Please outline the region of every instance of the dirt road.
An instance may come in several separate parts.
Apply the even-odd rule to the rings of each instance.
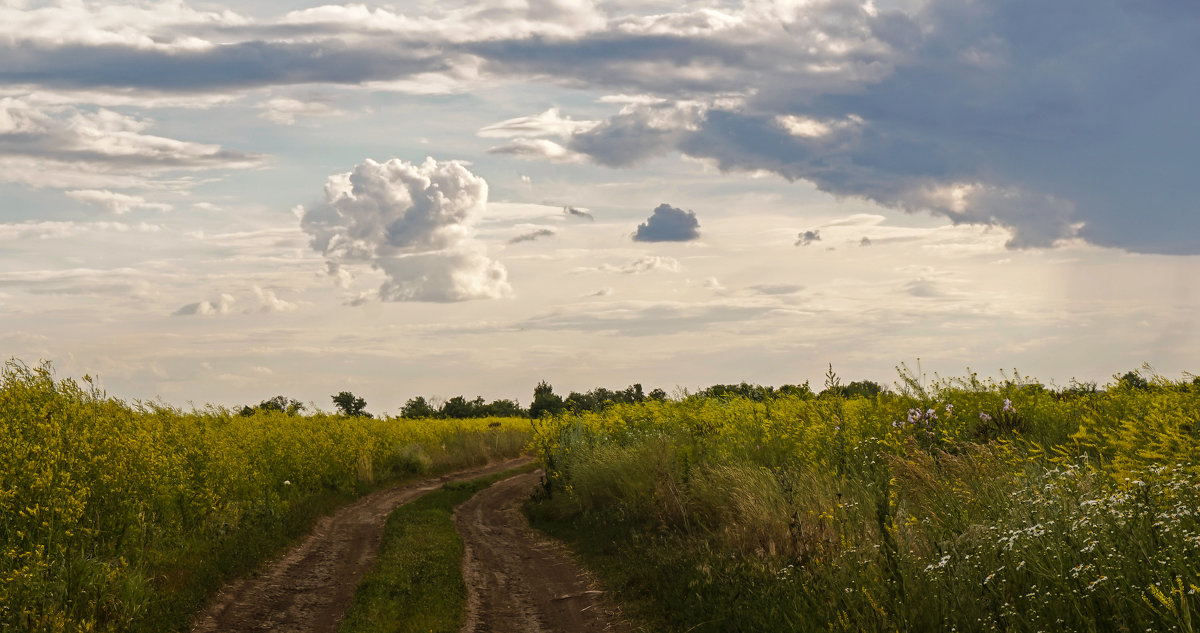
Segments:
[[[540,480],[539,471],[506,479],[479,493],[456,510],[455,523],[465,545],[463,571],[468,589],[467,613],[461,633],[598,633],[608,631],[627,633],[634,630],[620,619],[619,613],[587,573],[572,558],[564,547],[531,528],[520,509]]]
[[[275,633],[330,633],[335,632],[362,576],[369,568],[379,548],[386,519],[395,508],[451,481],[465,480],[515,467],[529,462],[530,458],[525,457],[489,465],[372,493],[319,520],[312,533],[299,545],[274,562],[258,576],[238,580],[223,589],[212,603],[196,618],[193,633],[268,631]]]

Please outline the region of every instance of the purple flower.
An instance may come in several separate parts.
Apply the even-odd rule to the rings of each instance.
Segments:
[[[1004,401],[1003,411],[1010,412],[1014,410],[1011,403],[1011,400],[1006,398]]]
[[[953,412],[953,404],[947,404],[945,408],[945,411],[947,415],[951,415]]]
[[[988,422],[991,420],[991,416],[988,413],[984,412],[980,412],[979,416],[982,421],[984,422]]]

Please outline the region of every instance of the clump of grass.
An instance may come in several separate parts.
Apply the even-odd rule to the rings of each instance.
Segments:
[[[450,483],[398,508],[389,516],[378,559],[360,583],[352,603],[339,629],[341,633],[454,633],[460,629],[467,591],[460,572],[464,547],[451,518],[454,508],[496,481],[537,468],[533,464],[460,483]]]

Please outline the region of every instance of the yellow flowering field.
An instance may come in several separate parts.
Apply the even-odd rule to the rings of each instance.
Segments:
[[[303,531],[317,515],[379,484],[427,472],[443,471],[518,454],[528,439],[528,419],[419,420],[377,419],[320,414],[307,416],[261,411],[242,417],[220,407],[188,412],[156,404],[127,403],[109,397],[84,380],[57,380],[48,366],[32,367],[10,360],[0,375],[0,589],[0,631],[159,631],[184,629],[191,614],[228,575],[246,570]]]
[[[1200,379],[1124,378],[1102,389],[1086,385],[1053,389],[1019,376],[988,382],[974,376],[928,384],[903,373],[897,389],[871,397],[847,397],[836,389],[755,399],[687,396],[671,401],[612,405],[604,410],[535,421],[534,444],[550,476],[531,514],[537,524],[571,542],[619,595],[657,631],[1192,631],[1200,615]]]

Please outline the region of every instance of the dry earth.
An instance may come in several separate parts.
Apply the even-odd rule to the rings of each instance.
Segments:
[[[527,464],[531,458],[523,457],[371,493],[319,520],[311,534],[301,543],[256,575],[238,580],[225,587],[194,622],[193,633],[270,631],[278,633],[331,633],[336,631],[360,579],[369,568],[378,552],[386,519],[395,508],[451,481],[461,481]]]
[[[629,632],[633,631],[594,580],[571,556],[564,546],[530,527],[520,508],[540,480],[541,470],[506,479],[480,492],[456,510],[455,523],[465,545],[463,571],[468,589],[468,605],[462,633],[597,633],[609,631]]]

